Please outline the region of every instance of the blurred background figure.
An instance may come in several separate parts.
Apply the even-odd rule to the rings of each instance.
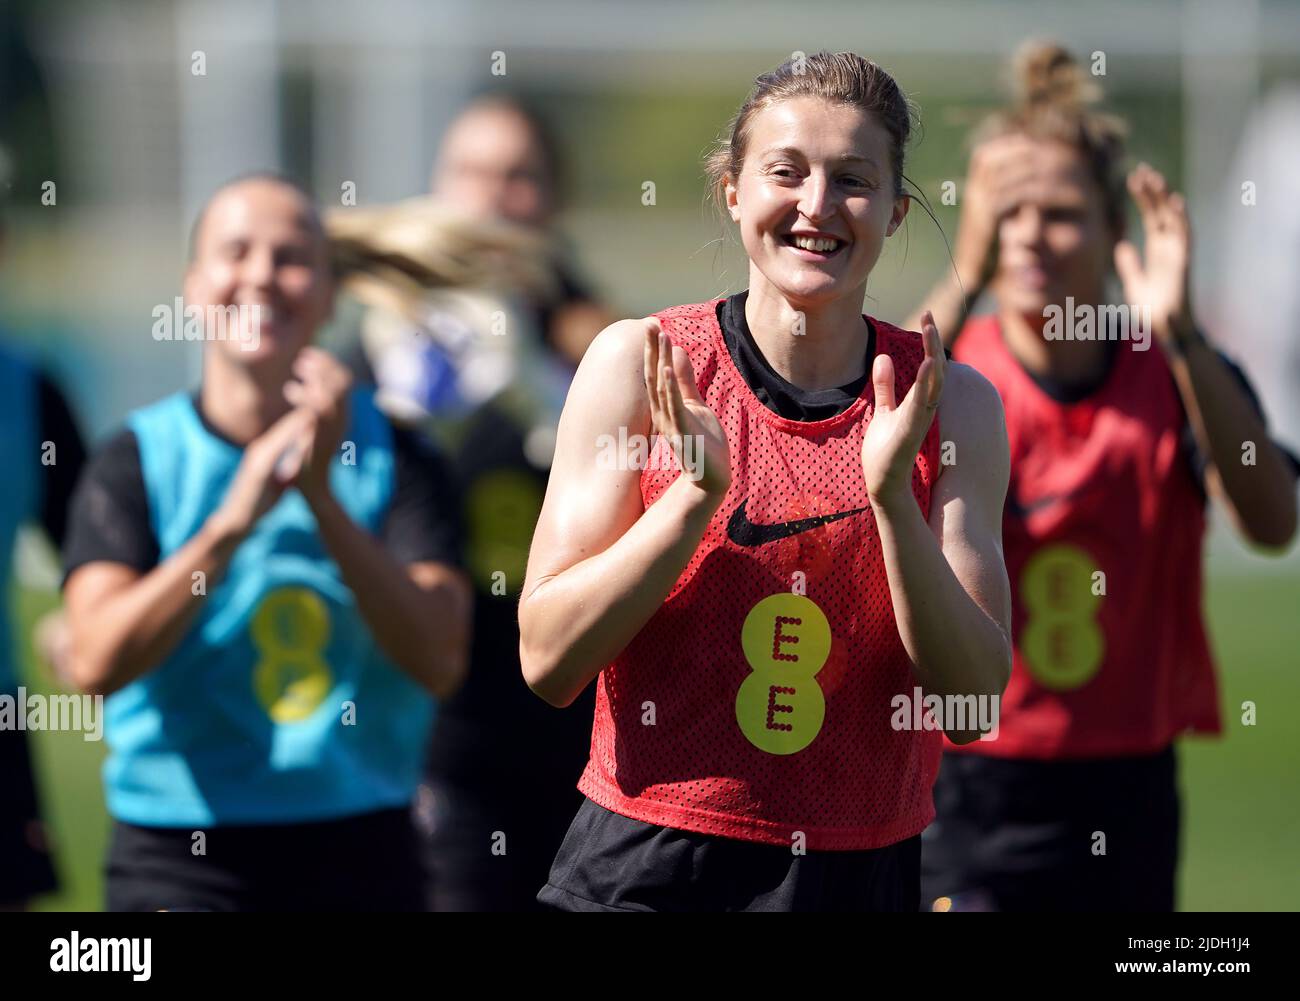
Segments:
[[[501,220],[550,234],[557,286],[551,294],[528,303],[545,345],[574,368],[593,339],[613,317],[586,288],[552,224],[563,205],[566,180],[563,159],[548,125],[521,99],[500,94],[483,96],[472,102],[452,123],[443,140],[430,181],[430,191],[439,201],[478,220]]]
[[[531,241],[542,273],[530,277],[485,276],[479,289],[429,290],[426,295],[385,301],[382,287],[352,285],[353,295],[373,304],[362,321],[362,373],[372,373],[380,403],[393,419],[426,428],[449,451],[463,501],[466,560],[475,584],[475,619],[468,682],[445,707],[433,738],[428,777],[417,804],[417,817],[426,838],[434,910],[530,910],[581,797],[574,788],[586,760],[594,701],[592,689],[561,714],[534,698],[521,680],[516,609],[531,537],[544,494],[561,409],[572,373],[586,348],[611,317],[581,284],[552,224],[560,206],[562,170],[557,148],[541,118],[513,98],[496,95],[476,99],[450,124],[430,178],[433,206],[416,200],[396,207],[388,217],[360,222],[347,209],[337,213],[339,232],[369,232],[370,247],[409,246],[416,232],[439,226],[440,211],[476,225],[477,236],[465,226],[465,240],[496,232]],[[456,239],[446,224],[424,253],[456,258]]]
[[[1213,327],[1256,364],[1251,368],[1254,381],[1277,438],[1300,455],[1300,86],[1284,85],[1271,92],[1251,114],[1226,182],[1220,220],[1225,232],[1222,268],[1217,277]]]
[[[952,268],[926,301],[958,361],[975,367],[997,388],[1005,407],[1012,468],[1003,521],[1003,544],[1013,597],[1014,669],[1003,697],[996,739],[947,746],[934,794],[937,816],[922,838],[923,900],[937,909],[987,909],[1043,911],[1173,911],[1181,832],[1176,743],[1183,735],[1223,733],[1218,676],[1203,619],[1202,567],[1208,503],[1214,500],[1248,543],[1281,551],[1296,530],[1296,460],[1272,442],[1252,389],[1242,371],[1207,345],[1188,296],[1192,236],[1184,198],[1152,167],[1140,163],[1124,178],[1124,124],[1092,107],[1101,92],[1070,53],[1055,42],[1031,41],[1014,58],[1016,99],[977,131]],[[994,313],[967,319],[970,302],[987,289],[995,299]],[[1136,232],[1126,224],[1130,197],[1141,220]],[[1108,320],[1105,306],[1127,303]]]
[[[436,158],[430,181],[430,197],[446,212],[472,223],[512,225],[539,237],[539,256],[544,258],[550,279],[530,289],[501,288],[477,298],[472,291],[431,292],[421,322],[413,323],[386,310],[371,310],[362,324],[362,348],[385,409],[399,419],[415,421],[431,417],[437,434],[448,435],[447,419],[460,420],[508,388],[533,394],[530,411],[516,416],[541,428],[558,409],[578,360],[611,316],[581,284],[559,233],[553,227],[560,204],[564,176],[556,145],[544,121],[517,98],[492,94],[474,100],[452,121]],[[546,453],[545,437],[539,434],[535,446],[540,457]]]
[[[65,535],[70,497],[85,460],[85,445],[65,398],[51,379],[10,343],[5,331],[0,327],[0,421],[8,456],[4,489],[0,491],[0,594],[6,599],[0,609],[0,696],[15,696],[23,681],[18,663],[22,623],[13,617],[8,600],[14,569],[18,531],[26,524],[38,526],[54,546],[61,546]],[[54,890],[56,883],[50,845],[37,794],[27,733],[16,727],[16,716],[0,720],[0,910],[23,909],[34,896]],[[61,613],[51,611],[33,628],[36,649],[58,670],[64,659],[66,630]],[[10,155],[0,146],[0,267],[6,252],[5,197],[13,178]],[[21,702],[15,702],[15,713],[24,713]]]
[[[470,591],[459,568],[455,503],[437,458],[412,433],[395,430],[337,360],[311,343],[334,308],[335,276],[321,219],[308,195],[278,175],[256,174],[223,185],[198,215],[184,284],[185,322],[198,310],[204,335],[202,380],[129,414],[125,427],[98,449],[76,491],[64,553],[74,681],[83,690],[105,696],[105,730],[112,752],[103,772],[107,799],[115,824],[106,871],[109,910],[423,910],[421,859],[410,812],[437,707],[464,681]]]

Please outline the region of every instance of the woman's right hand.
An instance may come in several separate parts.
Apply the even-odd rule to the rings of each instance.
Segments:
[[[997,137],[982,143],[973,150],[964,192],[954,256],[957,271],[970,297],[976,296],[988,285],[996,271],[998,256],[998,230],[1001,219],[1013,210],[1025,186],[1033,180],[1032,142],[1023,136],[1014,134]]]
[[[731,476],[727,438],[718,418],[705,403],[698,390],[688,356],[682,348],[673,346],[656,318],[651,318],[651,327],[646,331],[644,353],[645,378],[654,430],[665,437],[673,449],[684,475],[693,481],[708,495],[721,500],[729,488]]]
[[[564,405],[545,499],[534,531],[519,605],[521,673],[531,689],[551,705],[568,706],[628,645],[659,610],[691,561],[730,484],[729,452],[721,424],[701,398],[685,351],[670,345],[655,317],[617,321],[600,334],[583,357]],[[655,431],[677,439],[684,471],[647,506],[641,488],[644,459],[608,452],[612,443],[647,439],[658,450]],[[669,462],[665,449],[653,455]]]
[[[295,408],[284,415],[262,434],[247,445],[232,484],[213,518],[223,534],[242,539],[250,533],[257,522],[279,499],[301,470],[306,461],[311,433],[316,417],[306,408]]]

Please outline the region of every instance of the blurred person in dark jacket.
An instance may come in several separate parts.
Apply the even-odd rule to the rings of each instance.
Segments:
[[[409,259],[422,231],[431,272],[447,272],[447,262],[471,258],[458,243],[455,219],[468,246],[491,234],[535,240],[527,255],[539,265],[541,274],[486,274],[481,287],[434,288],[413,296],[408,275],[395,284],[385,278],[352,290],[371,307],[363,320],[361,373],[374,376],[378,400],[392,418],[428,429],[452,458],[464,504],[465,557],[475,584],[475,622],[468,683],[443,711],[431,750],[427,780],[417,801],[417,821],[425,834],[434,910],[534,910],[536,894],[581,799],[575,787],[587,757],[594,698],[591,688],[565,713],[557,714],[532,696],[520,679],[517,607],[531,537],[544,496],[559,416],[573,371],[593,338],[612,318],[577,279],[552,227],[560,203],[561,171],[556,145],[538,116],[510,97],[486,96],[471,103],[450,125],[433,166],[430,198],[404,202],[379,223],[340,212],[339,221],[375,246],[393,245]]]

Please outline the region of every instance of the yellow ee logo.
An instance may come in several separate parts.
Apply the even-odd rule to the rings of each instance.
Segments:
[[[1089,555],[1079,547],[1065,544],[1044,546],[1027,562],[1021,576],[1020,597],[1028,613],[1019,641],[1022,656],[1032,675],[1042,686],[1059,691],[1077,689],[1093,679],[1101,667],[1105,649],[1104,637],[1095,619],[1100,605],[1100,596],[1094,592],[1094,582],[1098,569]]]
[[[306,588],[293,587],[276,590],[264,598],[250,624],[251,638],[260,655],[253,671],[253,688],[258,701],[275,723],[290,723],[304,720],[323,703],[334,683],[332,671],[322,656],[330,631],[329,613],[324,603],[315,592]]]
[[[762,599],[748,614],[742,627],[742,649],[752,672],[741,684],[736,697],[736,718],[745,737],[758,748],[771,754],[793,754],[805,748],[815,739],[825,721],[825,695],[814,678],[827,661],[831,646],[831,631],[824,613],[809,597],[790,593],[778,593]]]

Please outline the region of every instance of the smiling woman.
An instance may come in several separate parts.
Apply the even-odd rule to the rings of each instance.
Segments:
[[[833,277],[855,276],[864,286],[884,244],[902,222],[910,203],[904,192],[903,163],[913,112],[894,79],[876,64],[841,54],[825,59],[814,55],[814,73],[791,62],[789,73],[778,70],[764,78],[733,119],[727,140],[714,149],[706,164],[715,200],[739,226],[747,255],[776,289],[794,300],[805,300],[831,288],[832,272],[800,268],[797,262],[835,262],[841,270]],[[808,210],[793,216],[788,211],[795,200]],[[847,210],[836,218],[830,210],[841,201]],[[741,184],[750,210],[740,212]]]
[[[1151,166],[1139,165],[1126,178],[1145,233],[1144,256],[1124,237],[1126,200],[1121,123],[1090,106],[1100,96],[1094,80],[1064,48],[1051,42],[1028,42],[1015,59],[1016,99],[982,125],[972,157],[956,245],[956,280],[943,279],[927,302],[958,357],[991,378],[1007,408],[1014,487],[1005,514],[1006,562],[1013,588],[1014,657],[997,740],[948,749],[935,790],[938,821],[926,832],[925,895],[945,907],[1037,911],[1165,911],[1173,909],[1181,823],[1174,741],[1185,733],[1221,731],[1217,679],[1200,607],[1206,500],[1217,499],[1251,541],[1284,546],[1296,531],[1295,462],[1273,443],[1242,372],[1209,347],[1194,323],[1188,286],[1191,233],[1185,202]],[[986,286],[995,299],[995,312],[967,319],[964,311]],[[1105,286],[1114,271],[1123,285],[1125,305],[1111,304]]]
[[[116,822],[108,869],[108,908],[113,910],[422,909],[421,870],[409,812],[436,704],[456,689],[464,674],[469,589],[456,568],[456,520],[444,470],[412,436],[391,427],[366,390],[353,391],[346,369],[310,342],[333,308],[334,284],[327,241],[310,198],[283,179],[259,174],[223,186],[199,216],[184,298],[206,323],[232,309],[257,327],[223,339],[206,326],[202,383],[137,410],[93,459],[72,502],[64,590],[72,639],[69,678],[85,691],[105,697],[106,800]]]
[[[727,299],[676,307],[607,327],[582,361],[561,420],[557,450],[520,604],[521,662],[527,682],[545,701],[564,707],[599,675],[591,755],[579,787],[587,796],[538,898],[557,908],[580,910],[915,910],[919,899],[919,832],[928,824],[941,735],[892,725],[894,699],[919,685],[936,694],[996,695],[1009,674],[1008,597],[998,529],[1008,467],[1000,404],[987,382],[946,360],[932,322],[918,335],[861,314],[866,284],[883,246],[908,211],[901,170],[912,116],[900,88],[882,68],[852,53],[818,53],[761,76],[708,164],[716,194],[740,232],[749,260],[749,289]],[[658,434],[649,462],[609,462],[600,445]],[[939,462],[941,421],[962,462]]]

